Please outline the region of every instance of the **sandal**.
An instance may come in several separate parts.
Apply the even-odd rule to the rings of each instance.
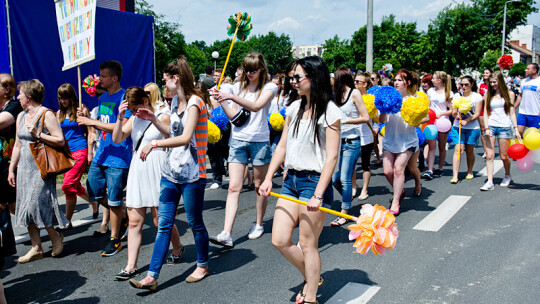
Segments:
[[[466,178],[466,180],[470,180],[474,178],[474,176],[472,173],[471,175],[467,175]]]
[[[329,224],[334,227],[338,227],[343,225],[350,221],[349,220],[345,218],[342,217],[338,217]]]
[[[457,184],[458,183],[458,179],[451,179],[450,182],[452,184]]]
[[[175,264],[177,264],[181,262],[181,259],[185,249],[185,245],[184,247],[183,245],[178,256],[176,256],[171,253],[169,257],[167,258],[166,263],[170,265]]]
[[[319,303],[317,302],[304,302],[304,299],[306,295],[303,292],[305,287],[307,283],[305,280],[302,288],[297,295],[296,299],[296,303]],[[323,284],[324,286],[325,281],[324,277],[321,275],[318,283],[318,287],[321,287]]]

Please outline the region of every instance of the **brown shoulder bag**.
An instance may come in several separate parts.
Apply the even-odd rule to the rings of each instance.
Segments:
[[[67,141],[64,136],[64,147],[52,147],[46,144],[41,140],[39,139],[35,142],[29,143],[29,148],[40,171],[42,179],[45,179],[47,176],[61,174],[67,172],[74,166],[76,162],[72,155]],[[43,131],[44,120],[46,112],[51,110],[45,110],[37,121],[41,120],[40,133]]]

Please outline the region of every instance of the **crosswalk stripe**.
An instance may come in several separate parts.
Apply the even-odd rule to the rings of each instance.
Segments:
[[[494,160],[494,175],[501,169],[503,168],[503,164],[502,160]],[[478,172],[478,176],[487,176],[487,167],[484,167],[483,169]]]
[[[456,214],[471,197],[472,196],[467,196],[451,195],[439,206],[416,225],[413,229],[418,230],[437,232],[441,228]]]
[[[380,289],[380,287],[357,283],[349,282],[328,300],[325,304],[364,304],[368,302]]]

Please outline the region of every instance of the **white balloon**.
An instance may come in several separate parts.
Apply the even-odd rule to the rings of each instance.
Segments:
[[[535,149],[537,150],[533,150],[529,151],[529,153],[532,159],[535,163],[540,163],[540,149]]]

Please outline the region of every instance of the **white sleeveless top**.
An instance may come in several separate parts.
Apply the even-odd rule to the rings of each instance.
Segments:
[[[512,127],[512,122],[509,116],[505,113],[504,106],[505,102],[504,98],[497,99],[493,97],[491,100],[491,113],[488,120],[488,126],[499,127]]]
[[[359,91],[356,89],[352,89],[354,90],[349,91],[350,93],[347,100],[344,104],[340,106],[340,109],[343,113],[348,119],[355,119],[361,117],[352,98],[353,91]],[[356,138],[360,136],[360,130],[358,125],[352,124],[342,124],[341,129],[341,139],[350,138]]]

